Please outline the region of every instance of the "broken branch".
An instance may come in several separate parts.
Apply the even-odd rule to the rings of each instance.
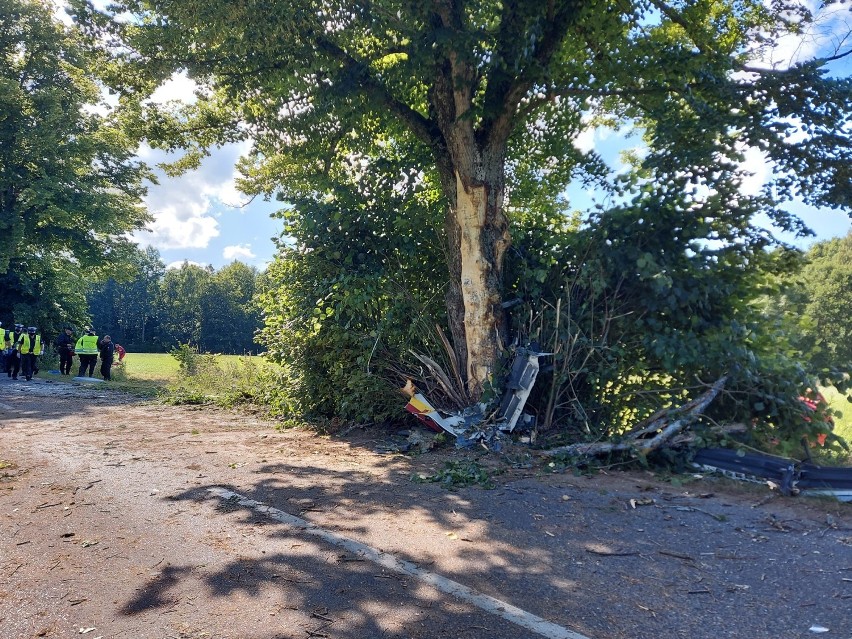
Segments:
[[[722,390],[728,377],[724,376],[718,380],[705,393],[680,407],[666,410],[649,424],[631,432],[626,438],[618,442],[598,442],[573,444],[559,447],[541,452],[547,456],[565,455],[574,456],[596,456],[619,452],[630,452],[646,454],[659,448],[693,423]],[[643,438],[650,433],[657,433],[652,438]],[[679,416],[673,421],[669,421],[673,416]]]

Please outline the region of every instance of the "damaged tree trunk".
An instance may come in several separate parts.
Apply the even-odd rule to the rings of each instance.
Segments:
[[[449,325],[457,360],[465,376],[466,391],[473,401],[478,401],[493,375],[500,353],[500,344],[506,333],[502,302],[504,256],[510,245],[509,225],[503,209],[505,188],[505,159],[509,129],[502,126],[476,131],[470,118],[461,117],[470,110],[473,97],[470,84],[461,80],[474,73],[474,69],[461,65],[436,85],[435,93],[437,120],[444,144],[439,145],[437,154],[443,190],[450,204],[446,221],[450,285],[447,295]]]
[[[500,338],[505,335],[503,314],[501,310],[504,254],[509,244],[508,225],[502,210],[502,185],[465,179],[457,173],[456,205],[451,212],[452,222],[456,227],[458,263],[458,272],[450,274],[458,284],[457,312],[462,311],[465,349],[464,357],[468,394],[475,399],[480,398],[484,387],[491,377],[500,352]]]
[[[659,412],[650,419],[639,424],[630,431],[625,438],[617,442],[609,441],[605,442],[579,443],[542,451],[542,455],[551,456],[561,455],[572,456],[597,456],[621,452],[628,452],[645,455],[661,447],[695,422],[724,387],[727,377],[724,376],[718,380],[703,394],[683,406],[667,409]]]

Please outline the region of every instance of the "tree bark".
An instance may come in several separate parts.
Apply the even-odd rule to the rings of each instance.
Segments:
[[[502,179],[492,175],[490,180],[466,179],[457,168],[456,204],[453,210],[458,239],[458,273],[452,276],[458,281],[464,315],[465,357],[468,391],[472,398],[479,399],[485,386],[491,378],[499,356],[501,336],[506,334],[501,308],[504,254],[509,245],[508,225],[502,209],[503,199]]]

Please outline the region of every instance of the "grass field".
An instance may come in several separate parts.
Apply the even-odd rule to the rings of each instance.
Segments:
[[[835,418],[835,423],[834,432],[852,444],[852,403],[846,400],[846,396],[832,387],[821,388],[821,392],[828,402],[832,409],[843,415]]]
[[[117,389],[147,395],[152,395],[180,380],[180,363],[175,357],[166,353],[127,353],[123,363],[112,368],[114,382],[110,385]],[[215,359],[220,366],[230,364],[237,366],[243,361],[243,357],[236,355],[217,355]],[[99,367],[96,367],[96,376],[100,378]]]
[[[179,370],[179,361],[168,353],[128,353],[123,366],[128,380],[163,382],[171,382],[178,380]],[[217,355],[216,360],[218,364],[238,363],[242,360],[242,356],[234,355]]]

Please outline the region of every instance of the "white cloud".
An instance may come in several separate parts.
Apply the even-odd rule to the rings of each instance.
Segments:
[[[852,17],[849,0],[843,0],[825,5],[815,0],[803,0],[799,4],[809,10],[813,16],[812,22],[801,25],[801,33],[788,35],[779,39],[776,44],[756,65],[779,68],[787,68],[794,64],[806,61],[818,56],[831,56],[836,54],[852,29]]]
[[[185,72],[174,75],[154,91],[150,98],[152,102],[161,104],[172,101],[176,101],[191,104],[197,101],[194,93],[198,86],[194,81],[188,78]]]
[[[236,172],[235,165],[237,158],[249,149],[248,143],[229,145],[216,150],[212,157],[206,158],[198,169],[175,178],[167,177],[160,172],[158,185],[150,185],[144,202],[155,220],[148,226],[149,233],[137,234],[138,243],[164,249],[206,248],[212,239],[220,235],[219,223],[216,219],[215,209],[240,207],[247,198],[238,192],[235,185]],[[176,157],[143,145],[139,150],[139,157],[150,164],[173,161]]]
[[[223,257],[227,260],[233,260],[241,257],[247,259],[254,258],[255,256],[251,249],[251,245],[247,244],[237,244],[239,245],[226,246],[223,250]]]
[[[212,217],[203,214],[193,213],[191,209],[184,209],[174,206],[161,208],[156,212],[155,219],[148,227],[149,233],[137,235],[137,239],[141,244],[149,245],[162,249],[206,248],[211,240],[219,235],[218,222]]]
[[[743,170],[745,175],[740,187],[740,192],[748,196],[756,196],[760,194],[762,188],[772,173],[773,166],[761,150],[753,147],[748,147],[743,151],[744,159],[740,165]]]
[[[207,265],[205,264],[190,260],[179,260],[170,263],[165,266],[166,270],[171,270],[180,269],[185,263],[203,268],[206,268]]]
[[[588,127],[583,129],[573,142],[574,146],[583,153],[588,153],[595,149],[595,135],[596,129],[593,127]]]

